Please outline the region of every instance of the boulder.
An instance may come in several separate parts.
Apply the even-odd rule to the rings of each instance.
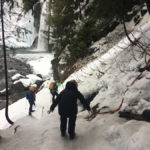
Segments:
[[[147,121],[150,122],[150,110],[147,109],[143,111],[142,116],[146,122]]]
[[[0,92],[0,96],[5,96],[6,94],[6,90],[5,89],[1,91]],[[8,93],[11,93],[9,91],[11,90],[8,89]]]
[[[13,82],[22,78],[24,78],[26,77],[18,73],[14,75],[11,79]]]
[[[10,88],[10,96],[9,97],[12,102],[14,102],[24,97],[25,97],[25,88],[22,83],[23,82],[17,82],[16,84],[12,84]]]
[[[41,74],[35,74],[42,79],[43,78]]]
[[[17,82],[16,84],[12,84],[10,90],[11,94],[13,92],[17,92],[24,91],[25,88],[23,84],[21,83],[23,82]]]
[[[44,81],[38,80],[34,83],[37,85],[37,89],[42,85]]]

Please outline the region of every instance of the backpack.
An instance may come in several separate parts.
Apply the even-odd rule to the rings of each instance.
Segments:
[[[49,86],[49,89],[55,91],[57,91],[57,84],[55,82],[51,82]]]
[[[49,89],[53,89],[54,83],[55,82],[51,82],[49,85]]]

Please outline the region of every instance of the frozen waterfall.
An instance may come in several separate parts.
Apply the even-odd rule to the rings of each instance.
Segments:
[[[47,0],[45,1],[41,0],[42,4],[43,2],[42,8],[40,20],[40,26],[38,36],[38,40],[37,49],[41,51],[45,51],[48,50],[48,40],[46,34],[46,33],[48,30],[48,24],[47,26],[46,21],[47,11],[48,13],[47,8],[48,1]]]

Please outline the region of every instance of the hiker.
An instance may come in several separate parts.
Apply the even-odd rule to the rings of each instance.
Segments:
[[[56,80],[56,82],[51,82],[49,86],[50,92],[52,95],[52,103],[54,103],[55,97],[59,96],[58,95],[58,88],[62,83],[58,81],[60,80]]]
[[[32,112],[36,111],[34,110],[32,110],[33,105],[35,105],[35,98],[36,86],[32,85],[34,86],[30,86],[28,91],[26,93],[26,97],[28,101],[30,106],[29,107],[29,115],[32,116]]]
[[[60,127],[61,135],[63,138],[66,134],[67,118],[69,118],[68,127],[68,132],[70,136],[70,139],[74,139],[75,135],[75,128],[76,118],[78,110],[77,105],[77,99],[81,100],[80,101],[89,112],[89,113],[93,113],[92,112],[89,105],[87,104],[86,100],[85,100],[83,95],[78,91],[76,82],[72,81],[68,81],[70,82],[67,82],[65,89],[60,93],[54,102],[51,106],[49,112],[48,110],[49,115],[53,111],[57,104],[58,104],[58,110],[60,117]]]

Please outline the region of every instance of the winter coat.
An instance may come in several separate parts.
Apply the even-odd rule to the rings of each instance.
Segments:
[[[34,104],[35,102],[35,92],[29,90],[28,92],[27,90],[28,94],[28,99],[29,103]]]
[[[84,106],[87,110],[90,110],[90,108],[85,99],[84,100],[84,96],[78,91],[76,86],[75,83],[71,82],[68,82],[66,85],[65,91],[64,89],[58,96],[52,105],[51,105],[50,109],[52,112],[58,103],[58,111],[60,115],[67,116],[75,116],[77,114],[78,110],[77,103],[77,99],[81,100],[80,101]]]

